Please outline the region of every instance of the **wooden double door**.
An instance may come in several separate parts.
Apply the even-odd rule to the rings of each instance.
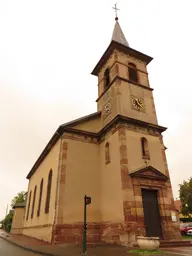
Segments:
[[[158,199],[158,191],[154,190],[152,190],[142,189],[143,211],[144,209],[144,218],[146,230],[146,236],[151,237],[160,237],[161,240],[162,238],[162,234],[161,221],[159,208]]]

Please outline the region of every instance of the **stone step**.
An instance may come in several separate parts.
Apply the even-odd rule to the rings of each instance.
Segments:
[[[160,248],[178,247],[188,247],[192,246],[192,244],[191,240],[160,240]],[[136,244],[135,242],[134,247],[138,247],[137,242]]]
[[[171,240],[169,241],[163,240],[160,241],[160,246],[161,248],[174,247],[187,247],[192,246],[192,244],[190,240],[189,241],[187,240]]]
[[[184,243],[191,243],[192,240],[160,240],[161,245],[162,244],[171,243],[169,242],[174,243],[179,243],[177,242],[181,243],[179,242]]]

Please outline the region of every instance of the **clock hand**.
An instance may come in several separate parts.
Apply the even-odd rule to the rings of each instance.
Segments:
[[[139,101],[139,99],[136,99],[136,103],[138,107],[140,106]]]
[[[142,104],[139,100],[138,102],[139,106],[142,106]]]

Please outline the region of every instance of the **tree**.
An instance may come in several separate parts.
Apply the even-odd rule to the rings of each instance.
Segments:
[[[11,205],[12,209],[16,204],[25,202],[26,200],[27,192],[23,191],[19,192],[12,200]]]
[[[178,185],[180,186],[179,194],[180,192],[181,209],[181,213],[185,216],[190,216],[188,215],[192,214],[192,177],[187,181],[183,181],[183,184]]]
[[[12,221],[13,217],[13,210],[10,210],[8,214],[3,221],[2,226],[5,231],[10,232],[11,230]]]

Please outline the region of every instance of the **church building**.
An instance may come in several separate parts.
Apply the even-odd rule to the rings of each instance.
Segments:
[[[85,194],[92,198],[91,204],[87,206],[87,236],[88,242],[95,243],[104,241],[109,243],[128,244],[134,243],[138,236],[146,236],[159,237],[163,240],[180,239],[179,225],[173,198],[171,183],[168,168],[162,134],[166,128],[158,124],[153,96],[153,90],[150,86],[148,76],[147,65],[152,61],[152,57],[131,48],[121,28],[117,16],[110,44],[94,68],[91,74],[98,77],[97,112],[91,114],[65,124],[60,125],[26,177],[29,181],[28,194],[22,226],[22,234],[52,243],[82,242],[83,234],[84,199]]]

